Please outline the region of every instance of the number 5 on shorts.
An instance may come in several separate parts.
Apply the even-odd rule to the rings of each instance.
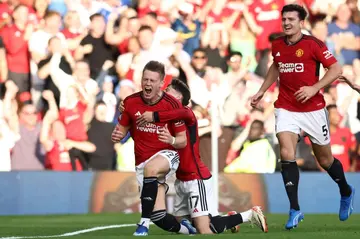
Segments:
[[[325,137],[328,135],[328,130],[326,125],[323,125],[322,128],[324,138]]]

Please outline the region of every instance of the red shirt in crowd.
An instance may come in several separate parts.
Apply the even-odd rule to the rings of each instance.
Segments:
[[[66,39],[73,39],[78,37],[82,34],[78,32],[73,32],[71,31],[67,28],[66,28],[61,31]],[[73,50],[70,51],[70,52],[72,55],[73,57],[75,53],[75,49]]]
[[[24,38],[24,31],[19,29],[15,24],[9,25],[11,26],[6,26],[2,29],[0,34],[3,40],[5,47],[6,51],[6,55],[9,71],[17,73],[30,73],[30,54],[28,50],[28,42]]]
[[[284,0],[274,0],[268,4],[264,4],[260,1],[254,1],[249,7],[249,12],[253,15],[256,22],[263,30],[262,30],[261,34],[257,35],[256,45],[256,49],[259,50],[270,49],[270,43],[268,37],[273,33],[278,33],[283,31],[281,25],[282,21],[281,12],[282,8],[284,5]]]
[[[5,3],[0,3],[0,19],[1,19],[0,21],[2,21],[7,18],[10,17],[13,11],[13,10],[7,2],[3,2]]]
[[[142,8],[138,8],[138,17],[140,18],[144,17],[147,13],[151,12],[155,12],[157,15],[157,19],[160,24],[168,24],[169,22],[169,20],[166,12],[163,12],[161,9],[148,5],[146,7]]]
[[[63,122],[66,130],[66,138],[70,140],[79,141],[86,141],[88,138],[86,128],[84,121],[84,114],[88,106],[80,101],[79,101],[77,105],[74,109],[68,109],[64,108],[60,109],[59,115],[59,119]]]
[[[335,132],[331,132],[330,134],[331,138],[331,147],[333,155],[336,158],[342,163],[344,171],[347,172],[350,170],[350,157],[349,153],[351,150],[355,150],[356,145],[356,141],[355,137],[352,133],[349,128],[337,128]]]
[[[46,154],[45,165],[46,169],[48,169],[54,171],[72,171],[72,168],[70,158],[68,151],[69,150],[66,150],[63,144],[58,142],[59,141],[54,141],[54,144],[52,149]],[[76,160],[76,167],[77,171],[82,171],[82,168],[80,163],[79,160]]]

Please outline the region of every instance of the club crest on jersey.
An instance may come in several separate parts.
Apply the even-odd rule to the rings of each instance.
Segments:
[[[297,57],[299,57],[303,56],[304,52],[302,49],[297,49],[295,54],[296,54]]]

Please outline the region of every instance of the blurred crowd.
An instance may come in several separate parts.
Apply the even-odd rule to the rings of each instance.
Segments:
[[[115,146],[111,141],[111,133],[119,115],[117,107],[124,98],[139,90],[143,66],[150,60],[156,60],[164,63],[166,67],[165,88],[174,76],[189,85],[192,95],[192,108],[198,118],[201,158],[211,169],[211,103],[217,108],[220,125],[217,132],[219,151],[219,172],[272,173],[278,169],[278,143],[274,134],[273,103],[279,91],[275,83],[266,94],[259,109],[251,109],[248,99],[257,92],[272,62],[271,51],[271,41],[281,35],[281,10],[284,4],[297,3],[305,6],[309,13],[303,33],[313,35],[326,43],[329,49],[343,66],[343,74],[352,82],[360,83],[360,3],[356,0],[0,0],[0,78],[1,82],[0,119],[0,171],[33,170],[79,171],[84,170],[109,170],[134,171],[133,141],[129,136]],[[360,171],[360,99],[358,94],[342,81],[337,81],[323,91],[328,107],[332,149],[334,154],[343,164],[345,171]],[[297,148],[297,162],[302,170],[313,171],[321,170],[314,159],[307,136],[303,134]]]

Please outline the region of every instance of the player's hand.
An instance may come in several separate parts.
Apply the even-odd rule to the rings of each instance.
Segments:
[[[257,108],[258,103],[260,102],[264,95],[264,92],[260,92],[256,93],[252,98],[251,96],[251,105],[253,108]]]
[[[311,86],[303,86],[294,94],[298,102],[304,103],[314,96],[318,91],[315,87]]]
[[[122,100],[118,108],[119,112],[122,113],[125,109],[123,101]]]
[[[160,132],[158,136],[158,138],[161,142],[169,144],[172,144],[174,140],[174,138],[170,133],[167,127],[167,126],[166,124]]]
[[[121,141],[124,137],[125,135],[121,132],[119,128],[121,126],[117,125],[116,126],[112,133],[112,137],[111,135],[112,142],[117,143]]]
[[[154,122],[153,113],[154,112],[147,111],[142,114],[142,115],[137,118],[136,123],[136,124],[140,126],[145,124],[148,123]]]

